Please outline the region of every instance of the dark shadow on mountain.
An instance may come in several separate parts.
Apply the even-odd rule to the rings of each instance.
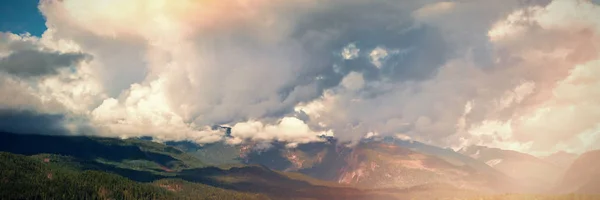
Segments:
[[[188,181],[201,183],[217,187],[245,192],[258,193],[266,194],[277,199],[302,198],[325,199],[391,199],[391,197],[381,194],[370,194],[359,189],[339,187],[329,187],[313,185],[307,182],[293,179],[269,169],[264,166],[247,166],[243,167],[233,167],[227,170],[215,167],[209,167],[189,170],[185,170],[179,173],[178,178]]]
[[[4,151],[26,155],[32,155],[44,153],[64,155],[86,160],[92,160],[101,159],[109,161],[120,162],[124,160],[151,160],[164,166],[168,166],[170,163],[179,161],[170,156],[151,152],[143,151],[139,147],[132,144],[128,144],[122,140],[110,138],[94,138],[83,136],[59,136],[37,135],[0,133],[0,151]]]
[[[237,148],[240,146],[230,145],[223,142],[218,142],[207,144],[200,145],[190,141],[168,141],[164,144],[174,147],[179,150],[193,156],[198,159],[207,164],[216,166],[225,165],[237,164],[241,164],[246,163],[244,159],[240,157],[240,150]]]
[[[257,151],[253,151],[246,155],[249,164],[258,164],[263,165],[271,169],[280,170],[284,170],[292,166],[292,163],[286,158],[281,155],[281,150],[285,149],[285,144],[280,142],[272,142],[271,145],[273,146],[268,149]]]
[[[294,196],[303,195],[293,191],[302,188],[311,187],[309,183],[289,179],[282,175],[262,167],[254,166],[250,166],[248,167],[234,167],[228,170],[221,169],[216,167],[209,167],[182,171],[178,178],[193,182],[197,182],[218,187],[240,191],[258,193],[263,193],[275,196]]]
[[[152,182],[164,178],[169,178],[166,176],[158,175],[154,173],[147,171],[142,171],[130,169],[121,168],[111,165],[109,165],[92,161],[78,160],[78,163],[82,164],[81,170],[94,170],[108,172],[117,174],[135,181],[142,182]]]

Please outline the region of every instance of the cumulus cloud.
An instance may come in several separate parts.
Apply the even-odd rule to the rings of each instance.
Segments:
[[[400,7],[386,10],[381,17],[372,18],[369,11],[362,8],[368,5],[380,10],[393,4],[384,1],[375,3],[347,2],[340,7],[334,2],[318,5],[309,1],[262,1],[252,5],[241,2],[221,3],[179,3],[165,4],[158,1],[135,1],[124,3],[104,2],[97,5],[72,1],[42,1],[40,8],[47,18],[50,29],[42,37],[74,42],[80,48],[93,55],[95,59],[89,65],[92,76],[103,88],[109,98],[101,100],[95,99],[96,105],[89,114],[95,124],[110,131],[128,135],[136,132],[157,135],[177,134],[167,132],[188,132],[201,134],[208,126],[227,123],[234,124],[256,119],[268,123],[276,122],[278,118],[288,115],[298,103],[309,101],[320,96],[325,89],[339,85],[345,75],[355,71],[363,71],[366,77],[372,79],[383,75],[393,79],[418,79],[426,77],[434,70],[444,55],[437,43],[441,39],[434,28],[425,26],[407,29],[412,25],[408,14],[399,14]],[[388,73],[379,73],[366,57],[360,56],[359,49],[373,49],[385,42],[388,48],[418,47],[419,51],[408,58],[396,58],[392,65],[387,66]],[[179,128],[149,131],[148,125]],[[144,8],[140,11],[128,10],[133,7]],[[345,52],[349,56],[357,59],[344,59]],[[357,11],[350,15],[346,13],[348,9]],[[338,28],[330,28],[330,24],[338,24]],[[406,22],[395,22],[400,18],[404,18]],[[336,20],[323,23],[332,17]],[[334,65],[340,66],[338,70],[333,70]],[[417,43],[414,39],[428,43]],[[117,13],[111,10],[124,10]],[[231,12],[235,8],[241,11]],[[360,41],[360,45],[351,42]],[[390,24],[397,26],[391,29]]]
[[[39,38],[27,35],[1,34],[0,46],[3,66],[0,76],[0,92],[15,98],[1,97],[0,107],[16,110],[33,110],[37,113],[59,114],[82,121],[69,123],[67,130],[89,130],[79,127],[82,123],[97,135],[118,137],[151,136],[160,140],[187,140],[206,143],[222,140],[224,133],[210,127],[229,124],[233,138],[226,139],[231,143],[275,140],[296,143],[316,141],[321,134],[334,135],[343,141],[354,141],[375,135],[388,135],[450,147],[479,144],[532,152],[552,151],[559,148],[582,152],[598,144],[597,103],[598,56],[600,26],[598,5],[588,1],[549,0],[523,1],[404,1],[382,0],[373,1],[343,0],[313,1],[302,0],[214,1],[167,1],[155,0],[115,1],[41,0],[39,8],[46,18],[48,30]]]
[[[296,118],[290,117],[284,117],[281,121],[274,125],[264,124],[262,122],[254,121],[239,123],[232,127],[232,136],[242,138],[247,138],[258,141],[269,141],[273,140],[282,141],[291,141],[297,143],[303,143],[319,141],[319,135],[331,135],[331,131],[327,132],[314,132],[302,121]]]
[[[63,54],[55,52],[47,52],[32,50],[25,50],[12,53],[6,57],[0,59],[0,70],[13,75],[27,78],[28,77],[32,77],[58,74],[58,69],[72,66],[84,59],[86,55],[74,53],[69,53]]]
[[[75,66],[85,59],[89,59],[89,55],[78,52],[67,52],[65,53],[52,50],[40,45],[38,39],[29,35],[23,35],[21,36],[10,33],[4,33],[0,32],[0,72],[24,78],[37,77],[52,75],[57,75],[61,69]]]
[[[87,63],[93,58],[88,54],[83,53],[76,48],[57,48],[53,45],[61,42],[54,42],[50,43],[42,39],[27,34],[19,35],[8,33],[0,33],[0,76],[2,100],[1,108],[25,110],[36,110],[43,113],[60,113],[74,111],[80,112],[88,110],[94,96],[101,98],[99,86],[90,79]]]
[[[596,104],[589,101],[596,98],[593,91],[583,92],[584,88],[596,88],[594,71],[597,67],[598,47],[597,17],[591,16],[597,6],[583,1],[556,1],[549,4],[534,5],[516,10],[495,22],[488,23],[488,29],[480,33],[488,38],[492,62],[482,63],[468,50],[462,56],[448,60],[431,79],[417,82],[406,82],[398,83],[379,81],[365,83],[373,95],[365,95],[364,91],[331,90],[331,96],[319,99],[309,105],[324,105],[316,112],[307,112],[314,121],[323,122],[336,131],[349,134],[336,136],[348,139],[355,139],[352,135],[367,134],[373,131],[390,135],[402,133],[419,140],[445,146],[460,146],[472,144],[480,144],[535,153],[564,149],[583,151],[594,147],[598,143],[584,142],[580,137],[596,138],[598,122],[594,121]],[[587,79],[569,84],[570,80],[581,80],[584,75]],[[559,100],[574,94],[569,101]],[[458,4],[452,9],[465,9]],[[576,15],[574,10],[587,12]],[[547,20],[557,18],[562,20]]]
[[[360,50],[361,49],[358,49],[354,43],[351,43],[342,49],[341,54],[342,57],[347,60],[351,60],[356,58],[359,56]]]
[[[557,0],[544,7],[526,8],[531,11],[527,16],[521,14],[522,10],[516,11],[505,20],[515,21],[514,16],[520,16],[531,23],[523,23],[516,25],[515,29],[521,32],[517,35],[506,35],[500,38],[496,38],[495,45],[504,52],[505,61],[516,67],[509,71],[514,77],[519,75],[520,79],[528,81],[515,87],[513,95],[512,108],[506,108],[512,116],[502,119],[496,119],[504,122],[509,128],[510,137],[501,137],[508,143],[515,141],[522,143],[531,143],[531,150],[541,151],[558,147],[565,142],[571,148],[580,149],[595,148],[582,143],[577,136],[586,132],[597,132],[598,123],[590,119],[596,117],[597,103],[592,103],[588,100],[596,98],[594,93],[585,90],[592,90],[597,87],[597,73],[599,54],[598,47],[600,40],[597,19],[600,7],[585,1],[567,1]],[[574,10],[581,14],[574,15]]]

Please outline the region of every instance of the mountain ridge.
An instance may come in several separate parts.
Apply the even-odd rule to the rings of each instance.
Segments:
[[[25,160],[24,164],[14,165],[0,162],[7,169],[14,172],[21,168],[34,167],[33,179],[20,183],[23,188],[33,187],[34,180],[63,180],[70,183],[80,182],[84,185],[103,187],[105,189],[80,188],[83,193],[65,188],[59,190],[75,195],[107,195],[111,197],[125,197],[122,195],[163,195],[161,199],[198,198],[198,193],[208,192],[215,197],[225,197],[235,199],[297,199],[433,199],[452,196],[461,199],[470,199],[481,195],[486,196],[498,191],[485,189],[515,183],[505,180],[494,180],[495,175],[481,170],[468,162],[482,163],[476,160],[450,150],[415,142],[401,141],[376,140],[363,142],[351,147],[338,144],[333,139],[322,143],[300,144],[293,148],[279,142],[232,145],[221,144],[185,146],[181,143],[156,143],[144,138],[134,139],[101,138],[82,136],[52,136],[0,133],[0,150],[12,153],[0,153],[9,160]],[[112,180],[119,183],[121,188],[148,188],[138,193],[120,193],[120,189],[111,188],[103,182],[95,183],[86,182],[85,178]],[[7,187],[6,183],[31,176],[25,174],[12,175],[2,174],[0,178],[0,187]],[[41,190],[32,190],[31,195],[59,195],[46,189],[54,188],[51,183],[42,181]],[[589,193],[594,190],[597,179],[591,179],[573,192],[580,193]],[[222,165],[215,166],[210,163],[219,157],[210,154],[229,147],[229,151],[221,152],[224,157]],[[194,150],[208,150],[204,154],[190,155]],[[213,160],[209,162],[202,159],[202,155],[211,155]],[[13,195],[12,193],[0,193],[0,197]],[[485,187],[471,187],[478,184],[488,185]]]
[[[502,172],[524,184],[534,188],[533,191],[542,192],[552,189],[550,186],[555,185],[563,173],[563,169],[549,162],[543,160],[535,156],[517,151],[473,145],[459,150],[459,152],[485,163],[501,172]]]
[[[512,181],[506,175],[477,160],[453,151],[417,142],[409,142],[386,137],[364,140],[351,147],[338,143],[335,138],[328,137],[322,142],[299,144],[293,148],[289,148],[285,143],[278,142],[231,145],[220,143],[194,147],[181,142],[172,144],[193,155],[197,155],[202,160],[207,160],[202,157],[217,149],[221,151],[230,153],[221,157],[228,162],[251,164],[261,164],[282,171],[296,172],[318,179],[337,182],[356,187],[395,187],[404,188],[429,183],[427,180],[434,181],[450,182],[455,179],[462,180],[466,182],[454,185],[460,187],[473,187],[482,183],[476,183],[475,179],[486,180],[491,180],[490,185],[486,186],[489,190],[500,188],[504,191],[515,191],[520,188],[508,183]],[[392,157],[406,155],[397,159],[406,159],[402,162],[389,162]],[[396,177],[407,177],[412,174],[416,176],[411,180],[396,179]],[[440,172],[436,167],[426,169],[425,165],[439,165]],[[385,152],[387,148],[393,148],[395,152],[391,154]],[[386,172],[380,171],[382,165]],[[217,164],[225,164],[218,160]],[[377,181],[372,176],[379,177]]]
[[[188,158],[184,152],[166,145],[143,140],[124,140],[113,138],[100,138],[80,136],[43,136],[0,133],[0,139],[12,139],[2,141],[1,151],[13,152],[0,154],[11,159],[2,159],[3,172],[0,176],[0,187],[5,188],[16,180],[25,180],[18,187],[24,188],[38,187],[42,190],[32,190],[22,198],[35,198],[39,195],[62,195],[62,190],[73,196],[66,199],[76,199],[83,196],[93,198],[100,196],[123,198],[127,195],[146,195],[155,193],[164,195],[157,199],[178,199],[196,195],[193,191],[212,190],[214,195],[226,197],[230,194],[242,195],[242,199],[246,196],[266,195],[270,199],[403,199],[408,196],[415,197],[437,195],[435,186],[430,186],[428,190],[416,189],[403,189],[369,190],[343,186],[332,183],[315,181],[298,173],[291,177],[285,172],[274,171],[264,166],[256,165],[231,166],[227,168],[203,165],[200,167],[192,165],[181,159]],[[150,188],[138,193],[121,193],[122,189],[108,187],[113,184],[88,182],[87,180],[104,179],[118,181],[121,188]],[[160,168],[155,169],[155,164],[164,162],[155,156],[143,157],[140,151],[162,155],[181,165],[163,165],[174,168],[168,170]],[[52,187],[52,182],[42,181],[40,186],[31,185],[38,180],[52,180],[68,183],[76,183],[86,187],[77,190],[65,188],[59,185]],[[458,189],[452,189],[459,196],[472,196],[477,193]],[[17,174],[13,173],[21,168],[35,166],[34,172]],[[0,199],[10,199],[15,193],[0,193]],[[118,151],[127,150],[120,155],[113,157],[104,154]],[[25,160],[24,164],[10,165],[12,160]],[[40,147],[28,146],[28,141],[32,144],[47,144]],[[135,163],[125,158],[129,155],[135,156]],[[34,179],[22,179],[33,175]],[[64,188],[59,190],[50,189],[54,187]],[[93,152],[97,150],[107,150],[104,152]],[[15,153],[25,153],[26,155],[13,154]],[[105,188],[98,191],[98,187]],[[449,189],[440,188],[441,191]]]
[[[584,153],[579,156],[571,165],[564,174],[559,184],[557,185],[556,190],[562,192],[574,192],[585,193],[600,194],[600,169],[597,167],[600,166],[600,150],[593,150]]]

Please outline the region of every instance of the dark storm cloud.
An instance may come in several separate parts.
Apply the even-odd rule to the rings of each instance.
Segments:
[[[48,75],[54,75],[58,73],[58,69],[71,66],[89,57],[88,55],[80,53],[69,53],[49,52],[33,50],[24,50],[18,51],[12,53],[6,57],[0,59],[0,70],[9,74],[24,78],[45,76]]]
[[[16,133],[21,134],[32,134],[55,135],[91,135],[98,134],[96,128],[91,125],[88,119],[80,116],[74,116],[76,115],[69,116],[63,113],[55,114],[44,113],[32,110],[20,109],[14,109],[0,108],[0,132]]]
[[[384,76],[389,76],[396,80],[417,80],[427,78],[446,58],[446,44],[440,32],[436,28],[424,25],[418,25],[410,15],[411,11],[395,7],[391,7],[387,4],[381,3],[366,4],[352,4],[338,7],[334,7],[329,10],[324,10],[319,13],[313,13],[301,22],[295,33],[296,37],[303,42],[313,61],[309,67],[317,69],[316,75],[322,75],[326,78],[331,77],[332,84],[323,83],[325,87],[338,84],[342,77],[351,71],[364,72],[374,79],[380,78],[376,75],[378,70],[370,61],[369,54],[374,48],[381,46],[387,49],[414,49],[409,56],[395,57],[384,67],[382,72]],[[344,60],[339,56],[332,56],[333,52],[338,52],[350,43],[354,43],[360,51],[358,59]],[[333,63],[341,66],[341,74],[331,74]],[[317,34],[330,36],[320,38],[310,37]]]
[[[33,111],[23,110],[18,110],[0,109],[0,132],[20,133],[27,134],[45,134],[52,135],[65,134],[69,132],[64,128],[63,123],[65,119],[64,115],[60,114],[50,114],[38,113]]]
[[[316,83],[316,92],[305,94],[309,96],[295,96],[295,102],[306,102],[320,96],[327,89],[338,86],[344,77],[351,72],[362,72],[366,81],[375,81],[384,78],[394,81],[418,81],[428,79],[448,58],[448,47],[440,31],[436,28],[415,22],[410,15],[411,11],[389,5],[384,1],[367,4],[352,4],[333,7],[316,12],[302,18],[294,31],[292,39],[301,42],[305,51],[308,55],[305,67],[295,80],[279,91],[282,101],[287,99],[292,91],[300,86],[304,86]],[[412,49],[405,55],[399,56],[390,54],[380,70],[373,64],[369,55],[376,47],[382,47],[390,51]],[[360,50],[358,57],[351,59],[344,59],[340,54],[341,50],[352,42]],[[279,112],[273,112],[278,116],[270,115],[264,117],[279,117],[293,111],[294,103]],[[372,10],[377,10],[376,14]]]
[[[187,122],[193,122],[199,126],[219,124],[233,124],[249,120],[272,121],[294,113],[294,108],[300,103],[310,102],[322,96],[324,91],[338,86],[350,72],[361,72],[366,82],[385,80],[394,82],[419,81],[429,79],[448,57],[448,46],[439,29],[416,21],[412,16],[412,11],[420,7],[413,2],[372,1],[374,2],[333,1],[308,10],[292,9],[281,12],[282,7],[276,11],[278,17],[273,24],[263,27],[249,27],[257,23],[241,23],[231,27],[219,29],[219,34],[204,31],[194,42],[194,49],[199,51],[197,58],[202,61],[202,67],[190,68],[188,72],[173,72],[173,77],[168,78],[169,96],[173,97],[173,106],[191,105],[185,109],[178,110]],[[372,61],[370,55],[374,48],[383,48],[389,51],[381,66],[375,66]],[[344,58],[341,53],[351,42],[360,50],[357,57],[350,60]],[[393,54],[392,51],[402,51],[411,49],[402,55]],[[211,72],[219,76],[208,76]],[[186,91],[198,91],[192,93]]]

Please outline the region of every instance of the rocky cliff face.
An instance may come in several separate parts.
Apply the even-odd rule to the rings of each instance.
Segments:
[[[276,142],[268,143],[245,143],[238,145],[230,145],[220,144],[194,148],[197,156],[214,155],[211,151],[220,151],[219,158],[202,159],[206,160],[215,160],[222,164],[227,164],[235,161],[241,164],[259,164],[275,170],[290,172],[297,172],[314,178],[367,188],[403,188],[425,184],[440,183],[448,184],[455,187],[471,189],[485,189],[501,191],[511,191],[515,188],[522,188],[506,175],[478,160],[451,150],[437,147],[413,141],[399,140],[392,138],[381,138],[365,140],[353,146],[338,143],[334,138],[325,138],[323,142],[317,142],[302,144],[292,147],[283,143]]]
[[[294,148],[286,148],[284,144],[274,143],[270,149],[260,152],[252,152],[246,156],[246,163],[251,164],[260,164],[277,170],[299,172],[320,179],[367,188],[403,188],[432,183],[446,183],[460,188],[483,189],[496,187],[504,175],[492,169],[474,165],[469,162],[478,163],[474,160],[470,160],[455,152],[450,153],[446,150],[440,149],[440,155],[419,152],[417,148],[412,148],[393,142],[379,140],[363,141],[355,146],[350,147],[329,142],[302,144]]]
[[[476,181],[477,172],[471,168],[462,166],[457,166],[447,162],[435,156],[424,154],[391,144],[372,142],[358,145],[347,158],[347,164],[342,170],[338,182],[357,185],[364,187],[375,187],[379,188],[396,187],[408,187],[432,183],[448,183],[460,187],[473,187],[478,184],[484,183],[485,180]]]

